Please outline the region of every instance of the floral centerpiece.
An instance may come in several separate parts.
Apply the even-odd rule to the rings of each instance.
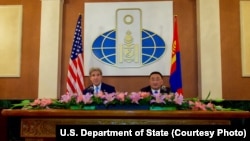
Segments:
[[[196,98],[188,99],[184,99],[182,94],[174,93],[166,94],[168,93],[160,93],[151,95],[150,93],[146,92],[130,92],[132,93],[124,92],[108,93],[102,92],[98,92],[100,93],[94,94],[88,93],[85,95],[73,93],[67,93],[62,95],[60,99],[40,98],[32,101],[30,100],[23,100],[21,103],[15,104],[10,108],[22,107],[22,109],[81,109],[85,110],[96,109],[110,109],[112,107],[125,107],[125,109],[129,107],[133,109],[141,107],[145,107],[142,109],[155,110],[166,110],[170,108],[173,110],[212,110],[210,111],[219,110],[223,110],[222,106],[216,106],[210,101],[203,101]]]

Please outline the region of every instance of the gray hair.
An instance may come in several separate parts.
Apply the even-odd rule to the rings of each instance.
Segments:
[[[100,68],[96,67],[92,67],[91,69],[90,67],[89,74],[90,76],[92,72],[96,71],[100,72],[101,76],[102,74],[102,70]]]

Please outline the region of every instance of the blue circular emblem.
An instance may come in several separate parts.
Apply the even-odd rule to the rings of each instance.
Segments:
[[[92,46],[92,51],[95,57],[100,61],[105,63],[106,64],[111,65],[115,65],[117,62],[117,58],[116,39],[116,34],[115,30],[110,30],[97,37]],[[141,66],[144,66],[152,63],[158,60],[164,53],[166,49],[164,40],[161,37],[154,33],[148,30],[143,29],[142,31],[141,56]]]

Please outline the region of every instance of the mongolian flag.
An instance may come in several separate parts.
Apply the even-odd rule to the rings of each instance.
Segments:
[[[171,89],[172,92],[176,93],[183,94],[182,85],[182,79],[181,64],[181,60],[180,49],[178,35],[177,20],[177,16],[174,16],[174,23],[173,36],[172,51],[171,62],[170,77],[169,81]]]

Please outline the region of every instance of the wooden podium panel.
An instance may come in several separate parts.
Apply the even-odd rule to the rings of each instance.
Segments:
[[[126,111],[124,110],[57,110],[53,109],[47,110],[34,110],[4,109],[2,112],[3,116],[10,116],[21,117],[21,137],[23,137],[27,140],[37,140],[42,141],[47,140],[51,140],[55,139],[56,135],[56,125],[230,125],[232,119],[250,119],[250,112],[246,111],[159,111],[137,110]]]

